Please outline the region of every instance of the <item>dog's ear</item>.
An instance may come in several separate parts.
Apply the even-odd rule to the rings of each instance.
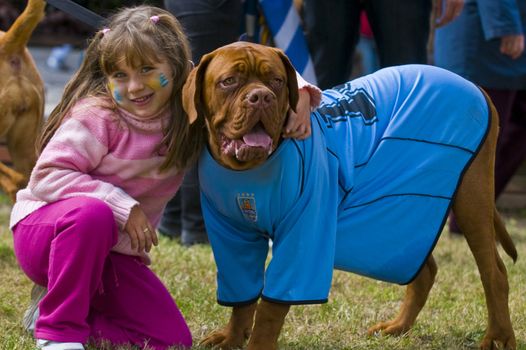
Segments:
[[[192,69],[183,87],[182,96],[182,100],[183,108],[187,115],[189,120],[189,124],[195,122],[198,117],[204,117],[203,91],[203,85],[204,77],[208,64],[212,59],[214,55],[211,53],[203,56],[198,66]]]
[[[281,49],[275,49],[277,53],[282,61],[285,67],[287,75],[287,82],[289,94],[289,105],[291,109],[295,112],[299,97],[298,88],[298,84],[296,76],[296,71],[289,59]]]

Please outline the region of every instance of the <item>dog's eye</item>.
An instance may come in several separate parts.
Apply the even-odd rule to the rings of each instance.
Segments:
[[[223,87],[230,87],[236,84],[237,83],[237,79],[236,81],[235,77],[228,77],[220,82],[220,85]]]
[[[282,87],[284,83],[283,79],[279,78],[275,78],[271,80],[271,86],[274,88],[280,88]]]

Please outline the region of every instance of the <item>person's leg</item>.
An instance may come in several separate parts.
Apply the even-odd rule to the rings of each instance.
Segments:
[[[378,50],[380,65],[383,67],[405,64],[418,63],[427,63],[427,45],[429,34],[430,18],[432,6],[432,0],[423,0],[419,1],[407,0],[400,0],[396,1],[388,0],[375,0],[373,1],[365,1],[364,5],[374,36]]]
[[[318,84],[321,89],[329,88],[347,81],[350,77],[352,70],[352,60],[355,48],[358,42],[359,34],[360,1],[352,0],[343,0],[331,1],[330,5],[321,0],[304,0],[304,29],[311,56],[313,60]]]
[[[21,267],[31,280],[40,285],[47,286],[48,291],[39,304],[40,315],[36,323],[35,338],[63,342],[72,342],[85,343],[90,333],[90,328],[87,321],[91,299],[100,286],[103,267],[110,250],[117,240],[117,228],[111,209],[102,201],[86,197],[77,197],[53,203],[39,209],[16,225],[13,232],[15,254]]]
[[[517,171],[523,163],[526,158],[526,90],[514,91],[499,90],[487,89],[488,93],[492,99],[500,115],[501,131],[497,151],[495,169],[495,197],[498,198]]]
[[[164,0],[165,8],[175,16],[176,16],[182,25],[191,45],[193,61],[197,64],[203,55],[212,51],[221,46],[237,41],[240,35],[241,22],[242,18],[242,2],[238,0]]]
[[[167,237],[174,239],[180,238],[181,234],[181,191],[179,190],[176,194],[167,204],[164,210],[159,224],[157,228],[160,234]]]
[[[92,299],[92,307],[89,319],[92,331],[91,335],[94,342],[108,341],[116,345],[130,343],[143,347],[145,343],[156,350],[163,350],[171,346],[188,347],[192,346],[192,337],[185,321],[167,289],[153,272],[137,258],[116,253],[111,253],[107,263],[104,268],[102,288]]]
[[[181,195],[181,228],[181,243],[186,246],[188,246],[196,244],[207,243],[208,239],[201,210],[199,181],[197,164],[187,171],[180,189]]]
[[[238,0],[165,0],[164,5],[167,10],[177,17],[184,29],[185,33],[188,37],[192,51],[193,60],[197,64],[203,55],[212,51],[221,46],[234,42],[239,39],[242,15],[242,2]],[[160,231],[166,234],[171,234],[179,222],[182,244],[187,246],[200,243],[207,243],[208,241],[201,210],[198,171],[195,165],[186,174],[177,196],[180,200],[177,204],[170,201],[164,213],[159,227]],[[180,220],[174,219],[174,215],[180,215]]]
[[[526,156],[526,142],[522,141],[526,139],[526,125],[515,125],[512,121],[512,113],[515,101],[517,101],[516,113],[520,116],[520,106],[519,97],[516,91],[499,89],[483,88],[490,97],[499,115],[499,137],[497,145],[495,164],[495,198],[498,198],[511,178]],[[450,212],[449,221],[449,230],[453,233],[460,233],[460,229],[457,225],[455,215]],[[522,118],[526,121],[526,105],[523,105]]]

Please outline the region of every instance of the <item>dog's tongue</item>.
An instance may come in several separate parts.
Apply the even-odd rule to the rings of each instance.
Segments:
[[[247,134],[243,136],[243,140],[246,145],[254,147],[261,147],[265,149],[270,149],[272,144],[272,140],[262,127],[258,125],[252,131]]]

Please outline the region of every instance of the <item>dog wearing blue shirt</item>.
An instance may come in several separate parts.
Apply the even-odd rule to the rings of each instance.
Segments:
[[[425,65],[411,65],[388,68],[325,91],[320,106],[311,113],[312,136],[302,141],[281,138],[288,110],[296,106],[298,95],[295,71],[281,50],[250,43],[236,43],[221,48],[205,56],[192,72],[183,89],[183,105],[191,122],[206,125],[208,142],[198,161],[203,212],[217,267],[217,299],[220,304],[233,307],[229,324],[205,337],[203,344],[224,349],[242,348],[247,340],[249,350],[276,349],[279,335],[290,305],[327,302],[334,267],[380,280],[407,285],[407,291],[399,313],[393,320],[377,323],[368,332],[401,335],[410,329],[427,299],[437,272],[432,253],[450,209],[454,210],[480,271],[488,308],[488,325],[480,348],[489,350],[498,345],[508,349],[517,349],[508,306],[508,283],[505,266],[498,253],[496,241],[500,242],[506,253],[515,261],[517,257],[516,249],[495,207],[493,169],[498,127],[497,111],[481,90],[469,82],[445,70]],[[272,259],[266,267],[270,239],[272,243]]]

